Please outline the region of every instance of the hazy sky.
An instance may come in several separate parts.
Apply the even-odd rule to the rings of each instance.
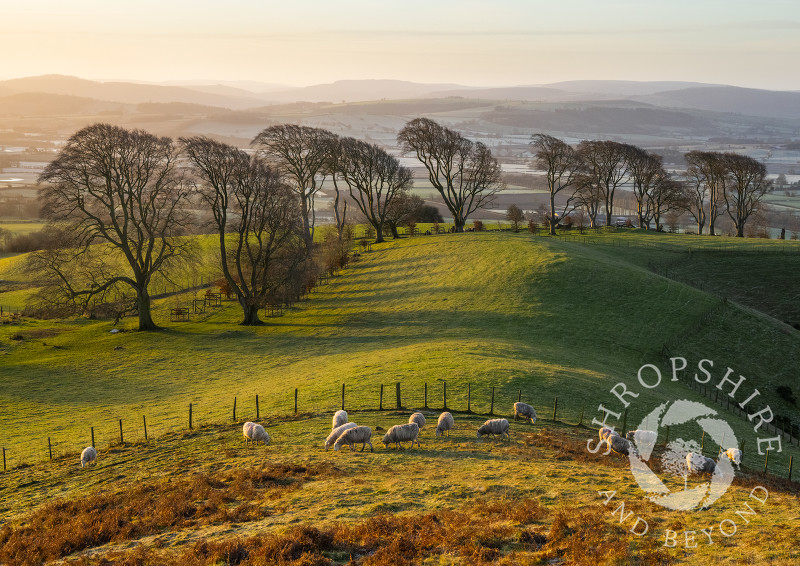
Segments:
[[[760,88],[800,90],[800,0],[499,0],[485,1],[463,0],[281,0],[0,0],[0,79],[55,73],[94,79],[131,79],[151,81],[196,79],[249,80],[302,86],[342,79],[388,78],[424,82],[449,82],[481,86],[536,84],[578,79],[681,80],[721,83]]]

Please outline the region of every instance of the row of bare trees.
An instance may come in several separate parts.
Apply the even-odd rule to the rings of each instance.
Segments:
[[[592,227],[597,226],[600,215],[604,213],[606,225],[611,225],[617,189],[629,184],[635,199],[639,226],[649,229],[652,222],[659,231],[663,225],[662,218],[671,211],[685,210],[695,219],[700,235],[708,220],[709,234],[715,235],[715,221],[724,209],[733,221],[737,236],[743,237],[746,222],[757,209],[761,198],[769,189],[765,166],[753,158],[734,153],[692,151],[686,154],[687,171],[675,176],[664,168],[662,156],[633,145],[605,140],[581,141],[576,148],[555,137],[545,134],[535,134],[531,141],[535,166],[545,171],[549,193],[550,234],[555,234],[556,220],[579,208],[588,215]]]
[[[316,128],[291,124],[271,126],[260,132],[252,142],[254,153],[204,137],[181,138],[176,145],[172,139],[98,123],[74,134],[40,177],[42,214],[58,232],[56,244],[31,256],[31,266],[45,284],[46,299],[67,309],[90,310],[90,306],[114,302],[128,305],[139,316],[139,330],[155,330],[149,288],[156,273],[164,277],[192,256],[191,239],[182,237],[201,224],[217,236],[221,275],[243,309],[242,325],[260,324],[258,310],[279,296],[296,293],[313,268],[315,217],[314,199],[327,179],[333,185],[333,204],[340,254],[347,254],[343,247],[349,204],[354,204],[374,230],[377,242],[383,241],[385,225],[397,238],[397,225],[410,222],[426,208],[421,198],[410,194],[412,171],[379,146]],[[410,121],[397,137],[405,150],[416,153],[454,217],[457,230],[461,232],[469,214],[487,202],[502,186],[499,167],[487,148],[425,118]]]

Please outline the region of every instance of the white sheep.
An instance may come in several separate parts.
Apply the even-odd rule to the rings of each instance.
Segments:
[[[97,451],[93,446],[89,446],[84,448],[81,454],[81,466],[82,468],[92,463],[96,464],[97,458]]]
[[[491,434],[493,437],[498,434],[502,437],[505,436],[509,436],[509,423],[507,419],[489,419],[477,429],[477,439],[484,435]]]
[[[396,447],[401,448],[400,442],[411,441],[411,447],[413,448],[415,441],[418,447],[421,446],[418,439],[419,433],[419,427],[417,423],[413,422],[405,424],[392,426],[383,437],[382,442],[387,449],[390,443],[394,443]]]
[[[409,423],[416,423],[420,430],[425,426],[426,420],[422,412],[414,412],[409,418]]]
[[[742,451],[737,448],[729,448],[722,453],[729,458],[737,467],[738,470],[742,460]]]
[[[371,436],[372,432],[369,426],[357,426],[345,430],[336,441],[334,445],[334,450],[338,451],[344,443],[350,446],[351,451],[355,451],[355,443],[361,443],[362,445],[361,452],[363,452],[367,443],[370,447],[370,451],[374,451],[371,441]]]
[[[713,473],[716,468],[716,463],[714,459],[705,456],[694,452],[689,452],[686,456],[687,467],[689,474],[704,473]]]
[[[436,437],[440,436],[446,432],[449,438],[449,431],[453,428],[454,424],[454,418],[450,412],[444,412],[439,416],[436,431]]]
[[[537,417],[535,409],[531,405],[521,402],[514,402],[514,420],[516,421],[519,417],[530,420],[531,424],[535,424]]]
[[[332,430],[343,424],[348,423],[348,415],[346,411],[342,410],[337,410],[333,417],[332,424]]]
[[[605,441],[608,445],[611,451],[621,455],[629,455],[631,448],[631,442],[612,431],[613,432],[607,435]]]
[[[341,435],[344,431],[357,426],[357,424],[353,422],[348,422],[333,429],[326,439],[325,444],[325,449],[326,451],[330,448]]]
[[[271,438],[262,425],[249,421],[243,424],[243,435],[247,445],[250,441],[254,441],[257,445],[259,441],[264,442],[265,446],[269,444]]]
[[[634,442],[638,447],[648,446],[652,448],[655,444],[657,439],[657,432],[646,430],[634,430],[628,432],[626,435],[626,439]]]

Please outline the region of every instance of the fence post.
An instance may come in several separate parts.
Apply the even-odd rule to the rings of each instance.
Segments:
[[[768,470],[769,449],[770,448],[767,448],[765,458],[764,473],[767,474]]]
[[[2,448],[3,460],[3,467],[4,473],[6,470],[6,451],[5,447]]]
[[[52,438],[48,437],[48,443],[49,455],[49,459],[52,460],[52,452],[51,439]]]
[[[383,410],[382,402],[383,402],[384,385],[382,383],[380,386],[379,406],[379,410]]]
[[[193,406],[191,402],[189,405],[189,428],[191,431],[192,427],[192,408]]]
[[[701,454],[704,450],[704,443],[705,435],[705,431],[704,429],[701,439]]]
[[[468,383],[468,396],[467,411],[468,413],[471,412],[471,384]]]
[[[146,421],[146,417],[147,416],[143,415],[144,434],[144,436],[146,441],[148,440],[147,429]]]
[[[345,410],[345,385],[343,382],[342,387],[342,392],[341,396],[342,402],[342,410]]]
[[[443,403],[444,401],[443,407],[446,411],[447,409],[447,385],[445,380],[443,383]]]
[[[790,455],[789,470],[788,474],[788,478],[791,482],[793,463],[793,455]]]
[[[120,443],[124,445],[123,432],[122,419],[119,419],[120,438]]]
[[[427,398],[428,392],[428,385],[426,381],[424,384],[424,408],[428,408]]]
[[[399,409],[401,408],[401,387],[400,382],[396,382],[396,408]]]
[[[627,421],[628,411],[626,408],[623,415],[622,436],[624,437],[627,431]]]
[[[237,398],[235,395],[234,399],[233,408],[233,412],[232,419],[235,423],[236,419],[236,410]]]
[[[298,388],[295,388],[294,395],[294,412],[296,416],[298,412]]]
[[[94,447],[95,447],[95,442],[94,429],[93,427],[89,427],[91,428],[91,446]]]
[[[489,414],[492,415],[493,415],[493,411],[495,392],[495,387],[492,387],[491,400],[491,402]]]
[[[585,405],[582,406],[581,414],[579,422],[577,426],[581,426],[584,417]]]
[[[521,389],[519,389],[518,392],[518,402],[521,402]]]
[[[558,400],[557,396],[555,397],[554,398],[553,418],[554,423],[556,421],[557,413],[557,400]]]
[[[259,398],[257,393],[255,397],[256,409],[256,419],[258,420],[260,419],[259,404]]]

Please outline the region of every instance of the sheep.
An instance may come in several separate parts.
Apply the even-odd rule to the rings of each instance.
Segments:
[[[353,422],[348,422],[333,429],[326,439],[325,444],[325,450],[327,451],[335,442],[341,435],[344,431],[357,426],[357,424]]]
[[[421,446],[418,439],[419,433],[419,427],[417,423],[412,422],[405,424],[392,426],[383,437],[382,442],[387,449],[391,442],[394,442],[396,447],[401,448],[400,442],[411,441],[411,447],[413,448],[415,441],[418,447]]]
[[[654,446],[657,439],[657,432],[646,430],[634,430],[629,432],[625,435],[627,440],[635,442],[636,446]]]
[[[694,452],[689,452],[686,456],[687,467],[689,474],[702,473],[713,473],[716,468],[716,463],[713,459]]]
[[[81,454],[81,466],[82,468],[91,464],[96,464],[97,458],[97,451],[93,446],[89,446],[84,448]]]
[[[362,445],[361,452],[363,452],[367,443],[370,447],[371,452],[375,451],[371,442],[371,436],[372,432],[369,426],[357,426],[345,430],[336,441],[334,445],[334,450],[338,452],[343,444],[349,445],[351,451],[355,451],[355,443],[361,443]]]
[[[615,432],[612,432],[606,436],[605,441],[608,445],[610,450],[618,454],[628,456],[632,446],[630,441],[620,436]],[[608,451],[604,454],[604,455],[608,455]]]
[[[408,423],[416,423],[420,430],[425,426],[426,420],[422,412],[414,412],[409,418]]]
[[[737,470],[741,464],[742,456],[742,451],[737,448],[729,448],[722,453],[729,458],[737,467]]]
[[[529,419],[532,425],[536,422],[537,415],[535,409],[531,406],[525,403],[519,402],[514,402],[514,420],[516,421],[520,416],[524,419]]]
[[[449,431],[453,428],[454,424],[454,418],[450,412],[443,412],[439,417],[436,430],[436,437],[440,436],[446,431],[449,438]]]
[[[609,435],[619,435],[612,428],[608,427],[603,427],[598,430],[598,435],[601,441],[605,441]]]
[[[484,435],[491,434],[493,437],[498,434],[502,437],[504,436],[509,436],[509,423],[507,419],[489,419],[477,429],[477,439]]]
[[[346,411],[342,410],[337,410],[333,417],[332,424],[332,430],[343,424],[348,423],[348,415]]]
[[[270,441],[270,437],[262,425],[249,421],[243,424],[243,435],[247,445],[250,441],[254,441],[257,445],[259,441],[263,441],[266,447]]]

